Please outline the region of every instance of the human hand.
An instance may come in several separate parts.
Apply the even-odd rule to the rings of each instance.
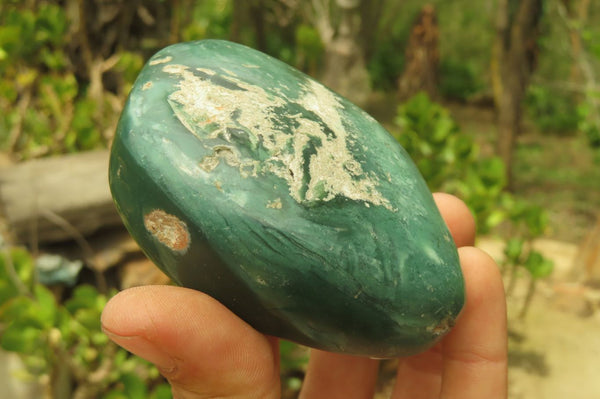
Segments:
[[[213,398],[278,398],[280,393],[278,340],[259,333],[214,299],[198,291],[172,286],[145,286],[122,291],[108,302],[102,316],[103,329],[113,341],[135,354],[153,362],[170,382],[175,398],[186,399]],[[503,285],[497,265],[487,254],[473,247],[475,232],[474,220],[463,202],[448,194],[435,194],[434,197],[458,247],[465,281],[467,302],[455,327],[439,344],[422,354],[400,359],[392,398],[500,399],[507,397],[507,348],[506,309]],[[307,372],[300,397],[304,399],[322,398],[365,399],[373,397],[377,375],[378,360],[312,350]]]

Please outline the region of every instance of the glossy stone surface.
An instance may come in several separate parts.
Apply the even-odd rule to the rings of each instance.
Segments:
[[[150,59],[135,83],[119,123],[112,150],[109,177],[113,197],[128,229],[149,257],[177,283],[209,293],[261,332],[326,350],[375,357],[408,356],[429,348],[449,330],[464,304],[464,286],[455,245],[418,170],[398,143],[369,115],[304,74],[260,52],[230,42],[209,40],[173,45],[162,50]]]

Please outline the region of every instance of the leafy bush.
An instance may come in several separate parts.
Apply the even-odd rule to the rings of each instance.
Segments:
[[[600,149],[600,121],[597,120],[598,116],[593,117],[593,107],[596,106],[588,101],[581,103],[577,109],[577,113],[579,118],[578,125],[578,129],[586,136],[591,147],[598,149]]]
[[[195,2],[191,9],[187,7],[181,7],[172,11],[186,14],[182,17],[188,22],[182,28],[182,34],[181,41],[199,40],[209,38],[228,38],[232,15],[232,11],[233,5],[231,1],[215,0],[207,0],[200,2]]]
[[[34,259],[23,249],[17,248],[0,252],[0,345],[2,349],[20,354],[28,373],[33,377],[47,382],[48,396],[57,399],[80,399],[95,398],[112,399],[139,398],[166,399],[171,397],[170,388],[162,379],[155,367],[140,358],[131,355],[111,342],[101,329],[100,316],[108,298],[89,285],[77,286],[71,296],[63,303],[58,302],[52,291],[36,282]]]
[[[484,87],[483,83],[477,76],[474,68],[471,64],[451,58],[446,58],[441,60],[440,69],[440,80],[439,89],[441,94],[446,98],[455,100],[466,101]]]
[[[477,221],[479,231],[486,232],[506,219],[498,205],[507,194],[503,191],[506,185],[504,167],[499,158],[482,159],[479,155],[479,149],[470,137],[461,133],[459,127],[451,117],[449,111],[440,105],[431,101],[426,94],[420,93],[399,107],[395,122],[399,129],[395,136],[412,157],[432,191],[445,191],[453,193],[462,198],[472,210]]]
[[[575,132],[578,128],[579,118],[577,107],[577,101],[569,94],[549,88],[545,86],[535,85],[531,85],[528,90],[525,103],[528,114],[539,129],[544,132],[558,133],[562,134]]]
[[[309,25],[301,24],[296,28],[295,33],[296,61],[296,65],[299,69],[307,71],[311,74],[316,74],[317,68],[322,58],[324,51],[324,46],[317,30]]]
[[[373,54],[369,60],[367,66],[373,88],[380,90],[396,90],[398,76],[404,68],[405,61],[404,48],[405,45],[404,40],[396,40],[390,39],[381,42],[376,46]]]
[[[106,96],[92,97],[77,79],[70,59],[65,52],[67,47],[69,22],[63,8],[49,2],[42,2],[35,10],[13,5],[0,8],[0,111],[0,125],[5,133],[0,137],[0,144],[3,148],[24,158],[61,152],[68,152],[91,149],[106,144],[100,126],[113,124],[117,117],[117,111],[104,115],[101,110],[108,109],[111,100]]]

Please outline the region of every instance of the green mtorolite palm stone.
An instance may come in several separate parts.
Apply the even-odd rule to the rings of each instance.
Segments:
[[[325,350],[374,357],[390,357],[415,354],[432,346],[450,329],[464,304],[464,286],[455,245],[423,180],[406,152],[374,119],[354,105],[302,73],[258,51],[226,41],[209,40],[171,45],[153,56],[140,73],[121,116],[112,149],[109,178],[114,201],[128,229],[149,257],[178,284],[210,294],[261,332]]]

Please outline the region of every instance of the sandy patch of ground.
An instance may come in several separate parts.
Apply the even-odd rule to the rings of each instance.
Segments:
[[[538,240],[535,245],[537,249],[554,261],[555,269],[551,278],[539,284],[537,291],[525,319],[519,320],[518,315],[522,306],[529,277],[522,275],[516,289],[508,298],[509,312],[509,399],[562,399],[566,398],[589,399],[600,399],[600,292],[573,282],[572,269],[577,247],[572,244],[551,240]],[[497,259],[501,259],[502,247],[501,242],[487,238],[479,240],[479,246]]]

